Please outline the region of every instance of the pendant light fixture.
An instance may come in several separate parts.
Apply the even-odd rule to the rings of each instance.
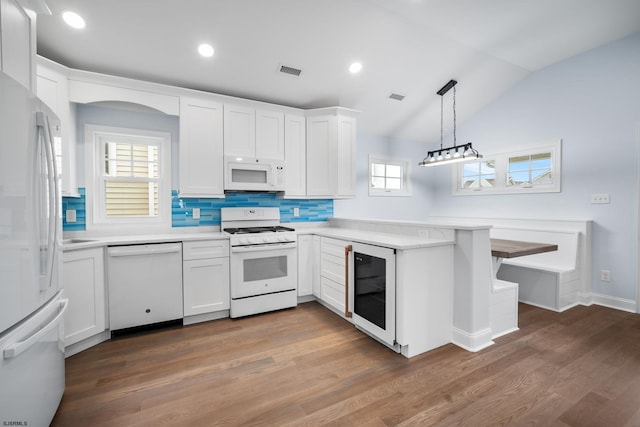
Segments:
[[[454,80],[451,80],[441,88],[437,93],[441,98],[440,143],[440,149],[428,152],[426,157],[417,165],[421,166],[432,166],[476,160],[483,157],[478,151],[473,148],[471,142],[459,145],[456,145],[456,91],[455,87],[458,82]],[[453,141],[454,145],[443,149],[443,125],[444,95],[453,87]]]

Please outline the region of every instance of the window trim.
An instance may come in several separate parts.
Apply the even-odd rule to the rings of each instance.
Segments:
[[[152,229],[171,227],[171,133],[165,132],[85,124],[85,163],[86,203],[86,221],[87,229],[100,229],[107,230],[116,228],[120,231],[140,230],[142,227]],[[126,137],[142,138],[153,141],[157,141],[159,149],[159,156],[158,163],[160,172],[158,179],[158,217],[107,218],[105,210],[105,205],[101,188],[102,179],[101,172],[101,164],[103,160],[99,143],[99,138],[106,134],[115,134]]]
[[[369,196],[378,197],[376,196],[391,197],[407,197],[412,195],[411,179],[411,161],[407,159],[395,158],[387,156],[369,154],[368,173],[368,178],[367,183]],[[400,190],[374,189],[371,184],[373,169],[373,163],[383,164],[388,165],[388,164],[400,166],[402,169],[402,184]]]
[[[547,140],[537,145],[518,148],[516,150],[485,155],[481,160],[472,162],[456,164],[452,171],[452,195],[457,196],[480,195],[511,194],[545,193],[556,192],[561,192],[561,168],[562,160],[561,156],[562,148],[562,139]],[[534,155],[547,152],[551,152],[551,171],[554,181],[552,184],[544,184],[525,186],[507,186],[507,175],[509,171],[509,158],[521,156]],[[463,174],[463,169],[465,164],[482,162],[495,161],[495,183],[494,187],[474,188],[460,188],[460,184]]]

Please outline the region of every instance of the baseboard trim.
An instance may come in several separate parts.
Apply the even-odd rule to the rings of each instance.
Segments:
[[[492,332],[490,328],[488,328],[472,333],[467,332],[454,327],[452,329],[452,343],[468,351],[475,352],[479,351],[494,344],[492,340]]]
[[[592,293],[588,299],[589,303],[584,305],[589,305],[594,304],[633,313],[637,313],[636,301],[622,298],[607,296],[609,295],[596,294]]]

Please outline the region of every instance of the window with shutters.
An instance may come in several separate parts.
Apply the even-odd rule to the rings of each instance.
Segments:
[[[171,150],[169,134],[156,132],[91,126],[87,126],[87,141],[91,141],[93,170],[87,170],[93,177],[93,206],[92,218],[94,224],[157,223],[169,221],[166,208],[170,204]]]

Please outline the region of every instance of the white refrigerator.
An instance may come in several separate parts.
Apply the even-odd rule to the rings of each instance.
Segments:
[[[59,133],[59,120],[39,99],[6,74],[0,73],[0,425],[48,426],[53,418],[61,399],[65,387],[63,318],[68,302],[62,296],[59,280],[61,225],[54,141]]]

